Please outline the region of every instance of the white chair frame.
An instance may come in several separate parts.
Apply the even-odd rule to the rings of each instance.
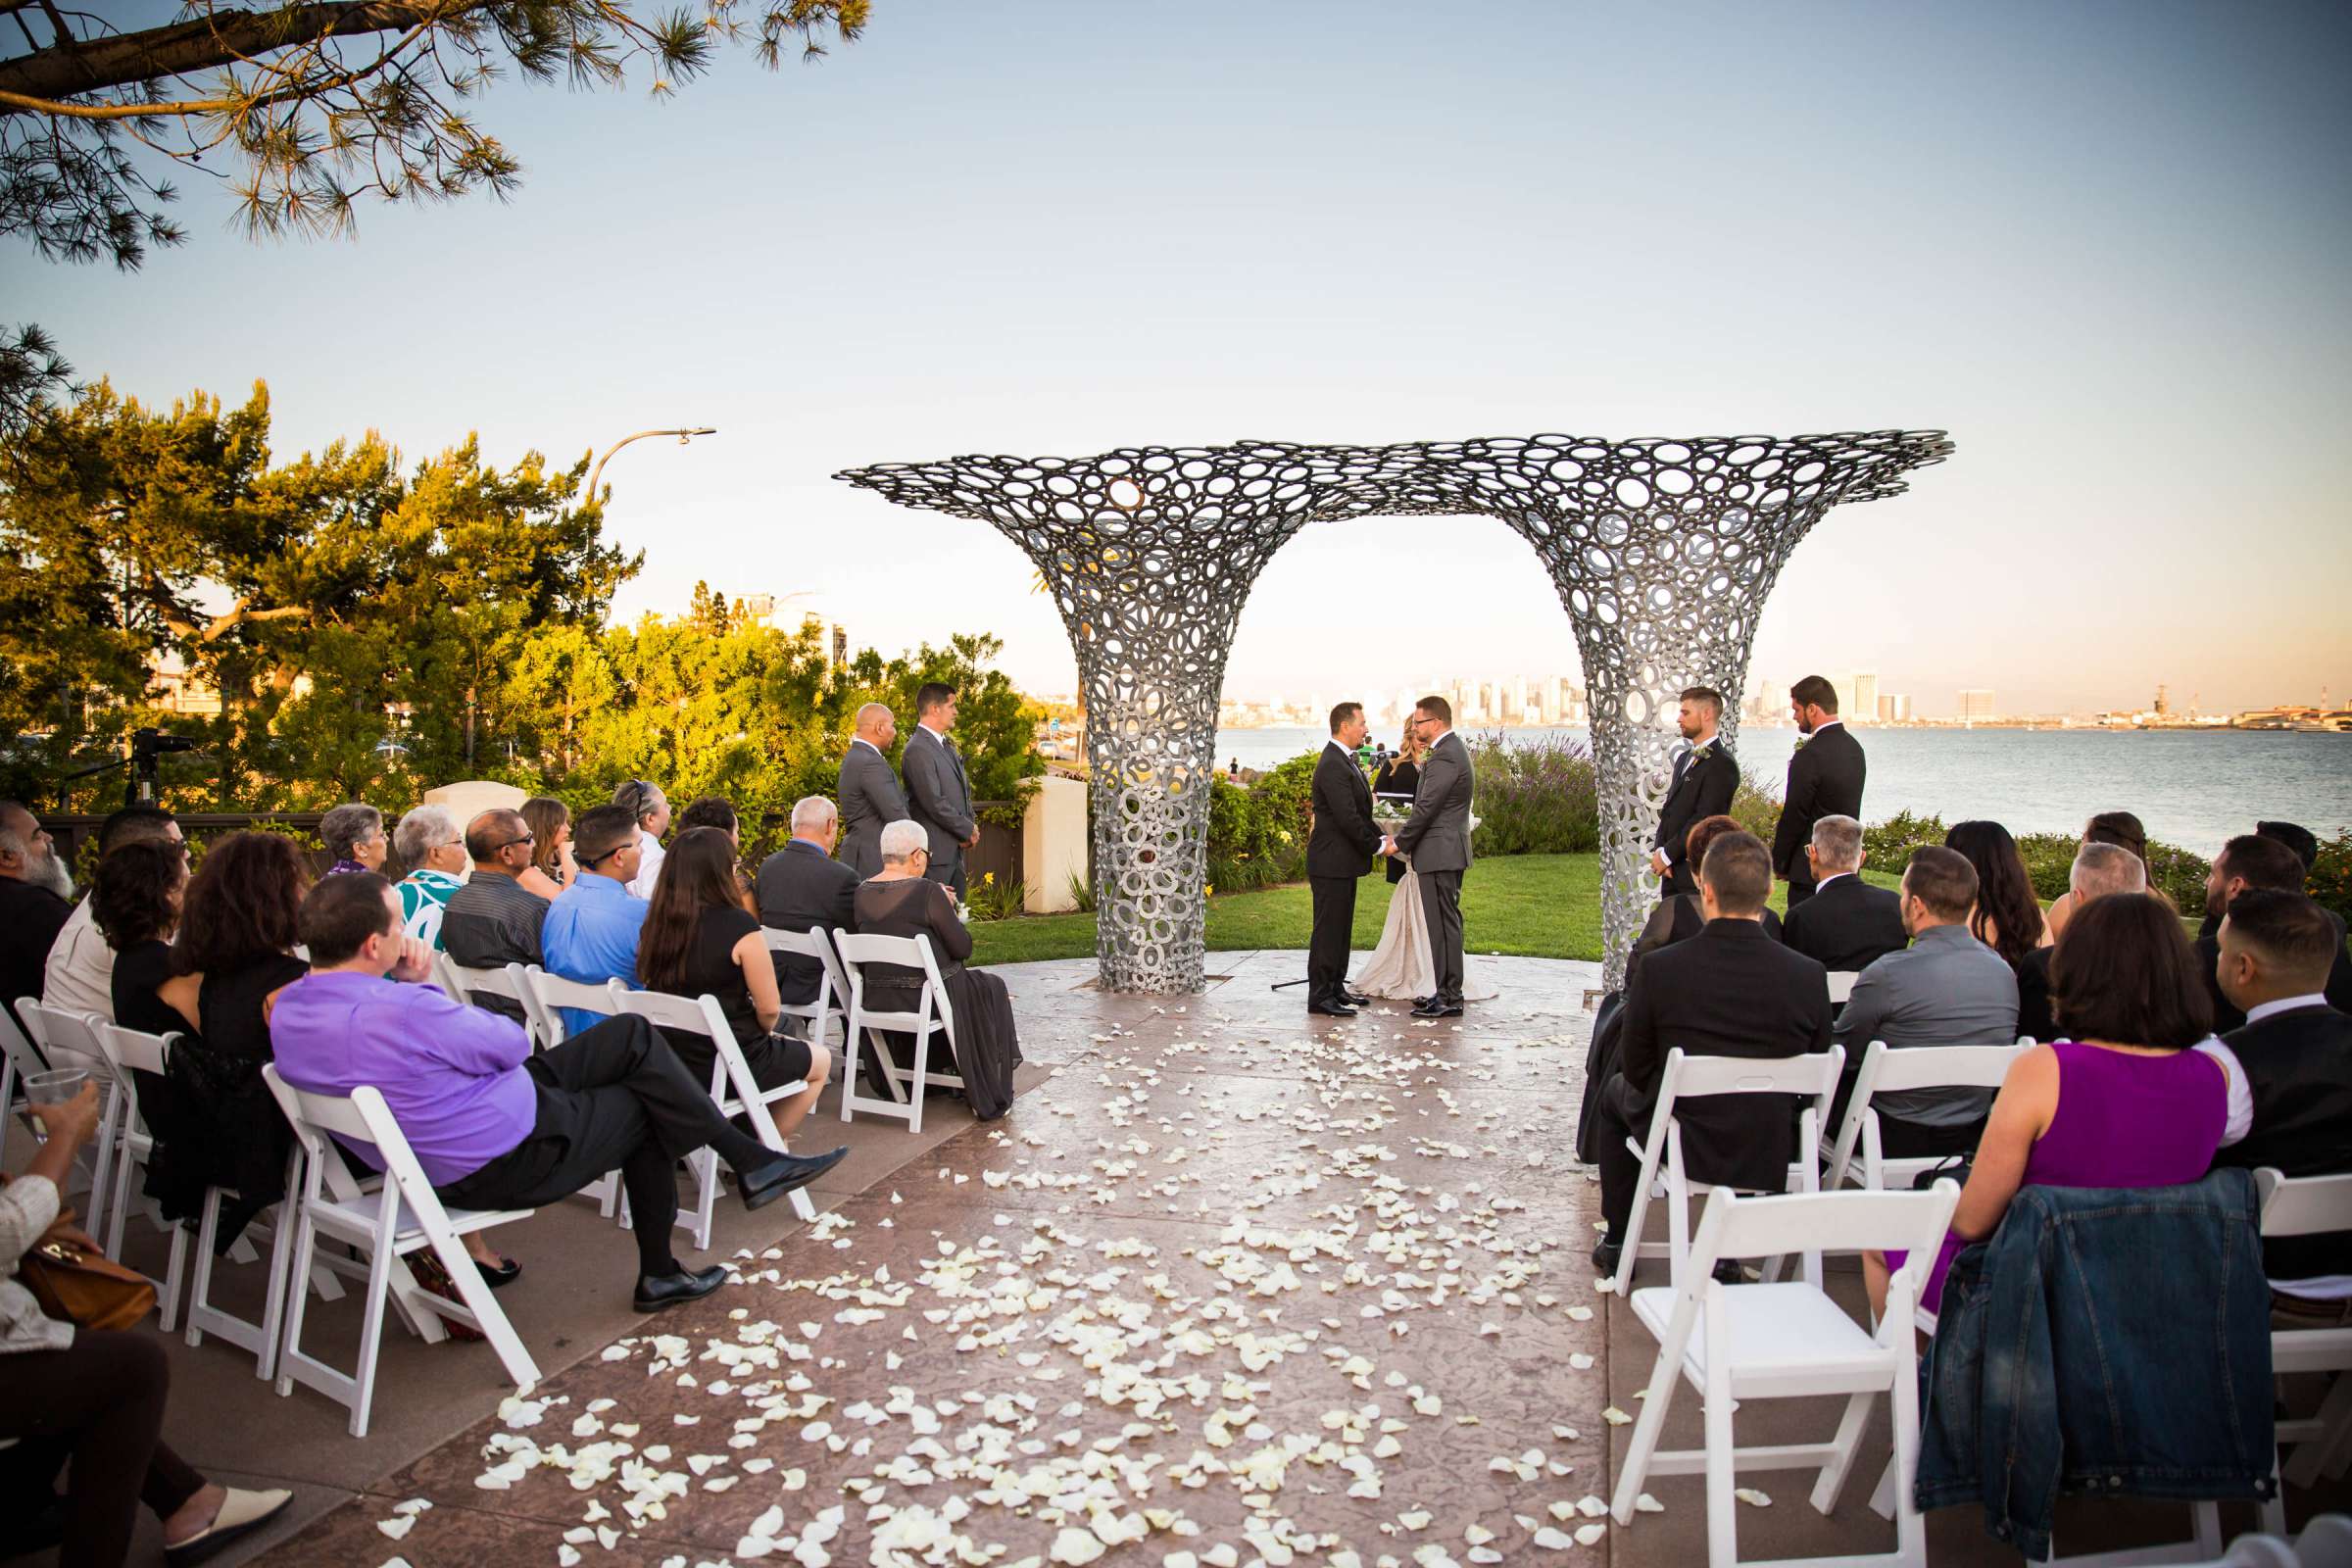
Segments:
[[[1998,1089],[2015,1059],[2033,1048],[2031,1041],[2009,1046],[1951,1046],[1891,1048],[1885,1041],[1872,1041],[1865,1050],[1844,1118],[1838,1128],[1825,1186],[1835,1192],[1849,1177],[1858,1145],[1861,1155],[1859,1185],[1868,1190],[1907,1187],[1912,1178],[1946,1161],[1947,1155],[1887,1158],[1884,1153],[1880,1118],[1872,1103],[1875,1094],[1936,1088]]]
[[[470,967],[459,963],[443,952],[434,956],[438,981],[452,1000],[472,1005],[474,993],[484,993],[514,1002],[524,1012],[524,1025],[534,1050],[544,1049],[550,1043],[547,1019],[527,979],[525,965],[513,961],[498,967]]]
[[[812,1049],[824,1049],[831,1028],[837,1021],[844,1031],[846,1052],[847,1019],[850,986],[828,928],[817,925],[803,933],[770,926],[762,926],[762,934],[770,952],[816,958],[822,968],[817,996],[808,1004],[783,1004],[783,1015],[801,1018],[809,1025],[808,1038]]]
[[[101,1119],[84,1153],[90,1160],[86,1210],[80,1216],[82,1228],[95,1238],[104,1236],[122,1108],[115,1078],[98,1034],[105,1021],[95,1014],[78,1012],[47,1004],[34,998],[20,998],[16,1004],[17,1013],[34,1037],[34,1043],[51,1071],[77,1067],[88,1071],[101,1090]]]
[[[1827,972],[1828,997],[1833,1005],[1841,1006],[1848,999],[1861,971],[1855,970],[1832,970]]]
[[[630,989],[613,980],[612,1000],[619,1013],[644,1017],[655,1025],[703,1034],[711,1040],[714,1055],[709,1091],[722,1116],[746,1115],[760,1143],[781,1153],[788,1151],[764,1108],[807,1090],[805,1078],[765,1090],[758,1084],[718,1002],[708,992],[693,999],[658,992]],[[675,1224],[693,1234],[697,1250],[708,1250],[720,1180],[717,1154],[706,1145],[688,1156],[687,1165],[697,1184],[697,1201],[691,1213],[681,1209]],[[800,1218],[813,1221],[816,1212],[805,1189],[796,1188],[789,1196]],[[748,1114],[753,1105],[762,1106],[762,1114]]]
[[[101,1021],[98,1037],[120,1105],[121,1138],[108,1208],[111,1220],[101,1240],[108,1257],[121,1261],[126,1220],[134,1196],[133,1167],[143,1167],[152,1159],[153,1144],[138,1103],[135,1070],[165,1074],[168,1055],[180,1038],[178,1032],[160,1037]],[[185,1274],[188,1234],[184,1225],[169,1225],[171,1240],[167,1272],[162,1280],[151,1280],[157,1287],[161,1329],[169,1335],[177,1328],[178,1298]]]
[[[1611,1513],[1620,1528],[1633,1524],[1637,1499],[1650,1475],[1704,1474],[1710,1568],[1734,1568],[1738,1559],[1735,1480],[1739,1470],[1818,1469],[1810,1502],[1823,1515],[1835,1510],[1877,1396],[1887,1393],[1892,1402],[1894,1468],[1900,1480],[1894,1552],[1824,1560],[1854,1568],[1866,1564],[1925,1568],[1925,1524],[1913,1501],[1920,1418],[1913,1304],[1958,1198],[1958,1185],[1943,1179],[1925,1193],[1817,1193],[1743,1198],[1724,1189],[1711,1193],[1684,1273],[1675,1285],[1636,1291],[1628,1303],[1660,1348],[1612,1498]],[[1710,1277],[1718,1258],[1904,1248],[1911,1255],[1889,1283],[1886,1311],[1875,1334],[1856,1325],[1813,1281],[1730,1286]],[[1830,1442],[1739,1449],[1734,1441],[1733,1418],[1737,1400],[1841,1395],[1848,1402]],[[1705,1445],[1700,1450],[1659,1451],[1656,1447],[1678,1382],[1698,1390],[1704,1401]]]
[[[2292,1447],[2281,1468],[2284,1481],[2308,1489],[2324,1476],[2341,1477],[2352,1463],[2352,1327],[2276,1330],[2272,1337],[2274,1369],[2278,1374],[2336,1373],[2318,1411],[2310,1417],[2278,1421],[2276,1434],[2282,1453]],[[2268,1166],[2256,1172],[2264,1238],[2290,1237],[2352,1229],[2352,1173],[2292,1179]],[[2274,1534],[2284,1534],[2283,1500],[2266,1506],[2263,1527]]]
[[[539,964],[521,966],[518,977],[523,1006],[538,1023],[538,1050],[552,1049],[568,1039],[568,1030],[560,1008],[571,1007],[608,1017],[617,1015],[613,996],[626,988],[613,981],[592,984],[548,974]],[[580,1190],[578,1195],[595,1200],[604,1218],[618,1218],[624,1227],[629,1223],[625,1214],[619,1173],[615,1169]]]
[[[293,1264],[298,1279],[316,1258],[319,1233],[361,1249],[368,1256],[364,1316],[356,1373],[347,1375],[307,1353],[300,1345],[308,1294],[296,1292],[286,1309],[276,1391],[284,1397],[299,1381],[350,1408],[349,1431],[354,1438],[366,1436],[372,1402],[385,1305],[393,1288],[392,1263],[428,1247],[443,1262],[463,1304],[418,1291],[416,1303],[434,1316],[469,1325],[481,1333],[519,1391],[526,1392],[540,1379],[536,1366],[460,1240],[465,1234],[528,1218],[532,1210],[448,1210],[437,1197],[376,1088],[362,1085],[347,1098],[299,1090],[283,1082],[272,1063],[264,1074],[293,1128],[302,1156],[299,1184],[288,1187],[294,1216]],[[342,1198],[331,1192],[330,1173],[341,1169],[329,1134],[372,1143],[386,1166],[386,1178],[371,1199]]]
[[[48,1070],[48,1064],[32,1041],[21,1030],[7,1008],[0,1008],[0,1116],[15,1110],[22,1089],[22,1080],[32,1074]],[[19,999],[18,1006],[31,999]]]
[[[836,933],[836,944],[850,979],[850,1005],[847,1022],[846,1059],[841,1075],[841,1120],[850,1120],[854,1111],[863,1110],[906,1120],[911,1132],[920,1134],[925,1087],[964,1088],[963,1079],[957,1073],[933,1071],[928,1067],[931,1036],[942,1035],[953,1062],[956,1049],[955,1015],[928,937],[896,937],[873,934]],[[901,1070],[891,1053],[884,1051],[879,1065],[886,1082],[906,1098],[900,1102],[858,1094],[858,1055],[866,1029],[913,1035],[915,1043],[913,1068]],[[869,1012],[864,1004],[864,963],[884,962],[921,970],[926,977],[915,1011]]]
[[[1738,1094],[1779,1094],[1812,1099],[1799,1114],[1797,1159],[1789,1168],[1790,1187],[1801,1194],[1818,1192],[1821,1132],[1836,1093],[1844,1058],[1841,1047],[1779,1059],[1687,1055],[1679,1047],[1669,1050],[1646,1139],[1639,1144],[1629,1136],[1626,1147],[1641,1156],[1642,1166],[1624,1237],[1610,1237],[1622,1247],[1613,1289],[1624,1298],[1640,1256],[1667,1256],[1672,1280],[1678,1287],[1685,1278],[1690,1248],[1689,1213],[1690,1197],[1712,1191],[1712,1186],[1688,1179],[1674,1107],[1680,1099]],[[1668,1208],[1669,1240],[1664,1245],[1641,1240],[1652,1187],[1663,1180]],[[1807,1284],[1820,1286],[1820,1257],[1809,1251],[1803,1260]],[[1778,1258],[1768,1265],[1767,1278],[1778,1276]]]

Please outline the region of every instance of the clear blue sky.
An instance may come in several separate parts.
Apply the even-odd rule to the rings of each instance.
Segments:
[[[131,274],[43,266],[22,245],[0,251],[6,318],[46,324],[80,369],[151,401],[270,381],[281,456],[372,425],[417,456],[478,431],[497,462],[533,447],[569,459],[648,424],[719,425],[690,450],[642,442],[612,462],[612,532],[651,558],[621,610],[681,609],[698,577],[729,591],[796,592],[886,650],[964,627],[999,631],[1014,677],[1039,690],[1072,686],[1067,643],[1017,551],[979,524],[898,509],[824,476],[862,462],[1269,437],[1371,441],[1560,431],[1622,436],[1943,425],[1960,449],[1902,499],[1836,512],[1797,553],[1763,619],[1755,667],[1776,677],[1867,666],[1936,711],[1959,686],[1992,685],[2004,709],[2144,704],[2158,679],[2214,707],[2352,696],[2352,534],[2343,478],[2352,395],[2352,10],[2339,4],[1561,5],[877,3],[865,40],[769,74],[741,53],[672,101],[505,84],[480,115],[527,165],[518,199],[364,212],[357,241],[252,245],[226,227],[226,202],[184,177],[190,243]],[[1260,579],[1228,673],[1230,692],[1389,690],[1438,672],[1574,668],[1566,619],[1528,549],[1494,521],[1437,529],[1446,570],[1405,569],[1431,525],[1381,519],[1309,529]]]

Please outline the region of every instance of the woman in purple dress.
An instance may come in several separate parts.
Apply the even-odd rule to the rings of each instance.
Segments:
[[[2020,1187],[2144,1188],[2193,1183],[2207,1174],[2228,1118],[2229,1081],[2221,1059],[2194,1048],[2209,1035],[2211,1015],[2206,986],[2179,918],[2162,901],[2142,895],[2110,895],[2081,907],[2065,926],[2051,962],[2054,1003],[2062,1039],[2030,1051],[2012,1064],[1999,1091],[1944,1243],[1923,1288],[1921,1306],[1936,1311],[1951,1260],[1968,1245],[1991,1237]],[[1883,1312],[1888,1269],[1901,1267],[1905,1253],[1865,1254],[1866,1276],[1874,1310]]]

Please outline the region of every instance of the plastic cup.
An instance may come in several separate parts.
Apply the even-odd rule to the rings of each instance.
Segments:
[[[24,1081],[26,1098],[30,1106],[24,1113],[26,1124],[38,1137],[49,1137],[48,1130],[36,1110],[42,1104],[63,1103],[74,1099],[90,1080],[91,1074],[87,1068],[66,1068],[26,1075]]]

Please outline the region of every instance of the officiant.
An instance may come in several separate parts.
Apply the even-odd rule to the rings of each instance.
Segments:
[[[1372,820],[1372,794],[1354,755],[1368,731],[1360,703],[1345,702],[1330,710],[1330,739],[1318,759],[1311,785],[1312,815],[1305,858],[1312,904],[1307,995],[1308,1012],[1321,1016],[1352,1017],[1365,1001],[1347,986],[1357,884],[1370,870],[1384,838]]]
[[[1427,749],[1414,727],[1408,726],[1397,749],[1382,762],[1371,786],[1377,808],[1383,800],[1399,807],[1408,807],[1418,790],[1421,764]],[[1386,879],[1393,887],[1407,873],[1404,861],[1392,856],[1385,862]]]

